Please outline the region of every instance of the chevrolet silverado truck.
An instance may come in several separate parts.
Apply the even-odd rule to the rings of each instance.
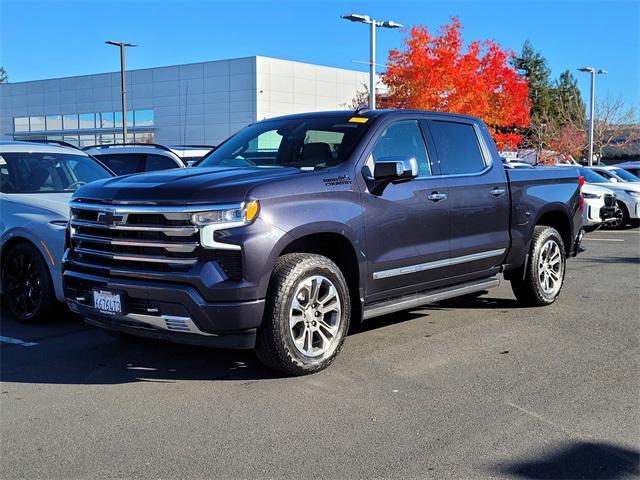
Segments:
[[[555,302],[564,282],[566,259],[578,253],[583,232],[581,181],[576,169],[539,168],[505,170],[489,131],[480,119],[460,115],[404,110],[361,110],[292,115],[253,123],[228,139],[194,168],[132,175],[95,182],[79,189],[72,198],[70,226],[64,260],[65,295],[70,308],[91,323],[115,334],[158,338],[181,343],[256,350],[258,358],[269,367],[297,376],[326,368],[340,351],[350,324],[454,297],[476,294],[499,284],[499,274],[509,281],[521,305],[542,306]]]

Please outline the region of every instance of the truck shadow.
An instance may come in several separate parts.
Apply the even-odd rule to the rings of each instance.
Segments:
[[[603,442],[571,442],[558,449],[549,452],[542,457],[500,466],[496,468],[497,473],[513,478],[534,479],[609,479],[636,478],[640,473],[640,452],[634,449],[626,448]]]

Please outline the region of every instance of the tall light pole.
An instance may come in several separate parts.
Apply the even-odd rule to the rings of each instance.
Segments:
[[[107,41],[104,43],[116,46],[120,48],[121,72],[121,92],[122,114],[122,119],[123,143],[126,143],[127,139],[127,115],[126,98],[125,55],[125,47],[135,47],[138,45],[123,42]]]
[[[366,15],[351,13],[353,14],[342,15],[341,18],[351,21],[370,25],[370,68],[369,91],[369,105],[370,109],[374,110],[376,106],[375,90],[376,88],[376,62],[376,27],[391,28],[403,28],[402,24],[392,21],[378,21]]]
[[[584,72],[590,73],[591,77],[590,102],[590,110],[589,133],[589,142],[588,165],[592,167],[593,161],[594,132],[595,103],[595,76],[598,74],[605,74],[608,72],[606,70],[596,69],[592,67],[583,67],[578,69],[579,71]]]

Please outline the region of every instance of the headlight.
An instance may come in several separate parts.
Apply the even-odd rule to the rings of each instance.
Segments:
[[[213,210],[193,213],[191,216],[191,222],[199,226],[215,225],[224,226],[227,224],[242,224],[249,223],[255,219],[259,212],[259,201],[252,201],[246,204],[243,204],[237,207],[228,209]]]
[[[224,250],[240,250],[241,246],[216,240],[216,231],[239,227],[247,225],[257,218],[260,208],[258,201],[251,201],[232,208],[224,208],[191,213],[191,222],[200,227],[200,242],[203,247]]]
[[[583,192],[583,197],[586,199],[598,199],[602,197],[602,195],[601,195],[590,193]]]
[[[636,198],[640,198],[640,192],[634,191],[626,191],[625,189],[625,193],[626,193],[631,196]]]

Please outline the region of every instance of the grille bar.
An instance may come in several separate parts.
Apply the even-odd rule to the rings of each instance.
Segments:
[[[160,226],[138,225],[107,225],[89,221],[77,220],[71,220],[71,226],[78,227],[86,227],[109,230],[131,231],[162,232],[172,236],[186,236],[195,234],[200,230],[195,226],[182,226],[178,227],[174,226]]]
[[[163,248],[169,251],[188,253],[193,252],[198,246],[198,242],[179,243],[177,242],[150,241],[122,239],[116,239],[97,236],[76,233],[72,233],[72,238],[76,240],[109,245],[120,246],[146,247],[153,248]]]
[[[185,265],[197,263],[197,258],[177,258],[161,256],[157,256],[143,255],[145,256],[136,255],[112,253],[80,247],[74,247],[73,250],[78,253],[93,256],[115,260],[126,261],[134,261],[152,263],[165,263],[179,265]]]

